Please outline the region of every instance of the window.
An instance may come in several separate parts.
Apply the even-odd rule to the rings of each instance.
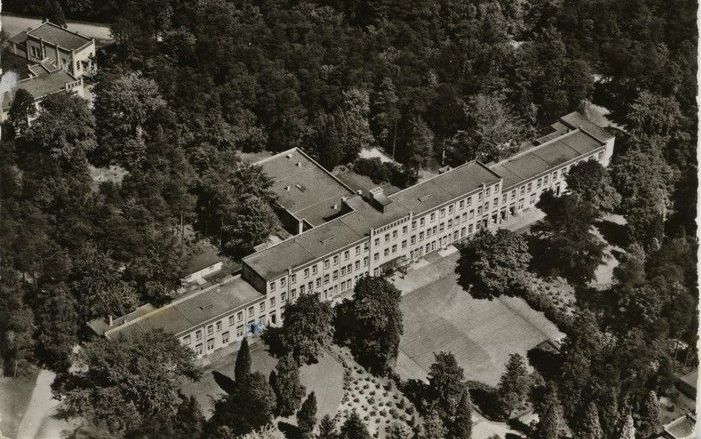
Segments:
[[[229,325],[229,326],[233,326],[235,322],[235,317],[236,316],[232,315],[231,316],[230,315],[228,319]]]
[[[378,261],[379,259],[379,253],[375,252],[377,253],[374,253],[373,258],[374,261]]]
[[[296,274],[292,274],[290,277],[290,284],[295,284],[296,282]]]
[[[416,242],[416,235],[412,235],[411,238],[411,245],[414,245]]]
[[[207,328],[207,334],[209,335],[213,334],[214,326],[212,325],[208,325]]]
[[[360,246],[356,246],[355,249],[355,254],[357,257],[360,253]]]
[[[270,297],[270,304],[271,308],[274,308],[276,304],[276,298],[272,297],[271,299]]]
[[[465,204],[464,200],[460,200],[459,203],[459,209],[463,209]]]
[[[315,281],[315,284],[318,289],[321,285],[321,278],[317,278]]]
[[[339,270],[334,270],[332,274],[333,280],[337,280],[339,276],[338,271]]]
[[[537,180],[536,187],[539,188],[542,186],[542,178],[538,178]]]
[[[252,306],[251,305],[248,309],[248,316],[251,317],[253,316],[254,312],[254,307]]]
[[[486,188],[485,192],[485,196],[488,197],[490,196],[490,189],[492,188],[487,187],[489,188]]]
[[[202,344],[197,344],[195,348],[195,351],[197,355],[203,355]]]
[[[303,272],[304,273],[304,277],[305,279],[309,277],[309,269],[307,268],[305,268]]]
[[[243,320],[243,311],[239,311],[237,314],[237,321],[240,322]]]
[[[386,258],[389,254],[389,248],[385,248],[384,251],[384,255]]]
[[[281,287],[285,287],[286,283],[286,278],[282,278],[281,277],[280,282]]]
[[[367,266],[369,261],[368,258],[369,257],[364,257],[363,260],[363,266]]]
[[[403,240],[401,244],[402,249],[405,249],[407,246],[407,241],[405,240]]]
[[[408,225],[407,227],[406,225],[402,227],[402,233],[405,234],[408,232]]]
[[[451,219],[449,219],[447,225],[448,228],[451,228],[453,224],[453,220]]]
[[[525,194],[525,192],[526,188],[524,184],[523,186],[520,187],[520,191],[521,195]]]
[[[496,197],[492,200],[493,204],[493,207],[497,207],[498,205],[498,201],[499,203],[498,197]]]
[[[454,207],[452,204],[448,206],[448,213],[451,214],[453,213]]]
[[[275,282],[271,282],[269,285],[269,290],[271,291],[275,291],[276,286]]]
[[[412,230],[415,230],[417,225],[417,223],[415,219],[413,222],[412,220]]]
[[[324,277],[324,282],[325,284],[329,283],[330,277],[330,275],[329,274],[325,274]]]
[[[300,288],[300,295],[303,295],[304,294],[306,290],[306,286],[305,285],[301,285]]]
[[[330,259],[329,261],[328,259],[324,261],[324,269],[329,269],[330,265]]]
[[[440,209],[440,216],[441,218],[445,217],[445,208],[441,208],[443,209]]]
[[[365,242],[364,245],[364,250],[367,251],[369,250],[369,242]]]
[[[341,276],[345,276],[346,272],[346,267],[344,266],[345,267],[341,267]]]
[[[334,255],[336,256],[333,256],[333,263],[334,265],[338,265],[338,259],[339,259],[338,255]]]
[[[543,182],[546,186],[548,184],[549,180],[549,175],[545,175],[543,178]]]
[[[396,253],[397,249],[397,245],[395,244],[393,245],[392,246],[392,252],[393,254]]]
[[[378,246],[380,242],[379,238],[375,238],[374,243],[375,246]]]
[[[355,261],[355,270],[359,270],[360,268],[360,261]]]
[[[424,238],[424,233],[422,230],[419,234],[419,240],[423,240]]]
[[[221,321],[217,321],[215,325],[216,325],[216,329],[217,331],[221,331],[222,327],[222,321],[220,320]]]
[[[286,293],[282,293],[280,296],[281,303],[285,304],[286,302],[287,304],[287,300]]]
[[[318,272],[318,268],[317,264],[314,264],[312,267],[312,274],[317,274]]]
[[[527,185],[527,190],[529,193],[532,189],[532,182],[529,182]]]
[[[229,331],[222,333],[222,343],[224,344],[228,344],[229,342]]]
[[[387,232],[384,236],[384,240],[385,242],[389,242],[390,238],[389,232],[388,234]]]
[[[420,226],[422,226],[422,228],[425,224],[425,218],[422,217],[420,220]]]
[[[394,230],[392,233],[392,238],[395,239],[397,238],[398,234],[397,230]]]
[[[292,289],[290,293],[291,294],[290,296],[291,300],[294,300],[296,297],[297,292],[296,289]]]
[[[471,209],[469,212],[469,219],[473,219],[475,215],[474,209]]]
[[[182,343],[186,345],[189,345],[191,341],[191,338],[189,334],[182,338]]]
[[[207,350],[213,350],[214,348],[214,338],[211,338],[207,340]]]
[[[243,325],[238,325],[236,329],[236,336],[239,337],[243,336],[244,332],[244,328]]]
[[[472,205],[471,204],[472,197],[470,196],[466,198],[466,205],[468,206]]]
[[[344,260],[348,260],[350,256],[350,251],[348,250],[347,249],[344,253]]]
[[[435,212],[433,214],[432,212],[430,216],[430,220],[432,223],[435,219]]]

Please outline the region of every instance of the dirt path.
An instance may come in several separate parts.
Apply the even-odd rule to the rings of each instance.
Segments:
[[[69,428],[69,424],[52,418],[58,404],[58,401],[54,399],[51,390],[51,385],[55,377],[53,372],[46,370],[40,370],[29,404],[17,432],[17,439],[56,438],[60,437],[63,430]]]

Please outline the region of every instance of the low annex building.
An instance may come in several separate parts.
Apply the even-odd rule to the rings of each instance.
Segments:
[[[171,333],[201,356],[205,356],[224,346],[239,342],[244,336],[257,333],[263,325],[280,325],[283,308],[302,294],[317,294],[321,300],[336,301],[352,292],[357,281],[363,276],[378,275],[469,238],[482,228],[495,229],[503,222],[535,205],[543,191],[550,189],[559,194],[566,190],[565,178],[571,166],[586,160],[596,160],[608,167],[613,151],[615,138],[580,114],[570,113],[551,126],[553,131],[506,160],[488,164],[471,161],[390,195],[375,190],[356,194],[296,147],[258,163],[275,181],[273,189],[279,196],[278,207],[289,220],[286,226],[292,229],[290,238],[243,258],[241,274],[187,294],[162,308],[137,311],[127,318],[109,322],[102,320],[90,323],[97,334],[113,337],[126,332],[151,328],[161,328]]]

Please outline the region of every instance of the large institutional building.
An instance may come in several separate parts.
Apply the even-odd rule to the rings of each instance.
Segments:
[[[370,275],[376,276],[388,269],[404,265],[470,237],[482,228],[495,229],[503,222],[536,204],[542,192],[549,188],[559,195],[565,188],[565,176],[573,165],[585,160],[596,160],[607,167],[613,151],[615,138],[577,112],[571,113],[552,125],[553,131],[517,154],[498,163],[484,164],[478,161],[469,162],[388,196],[378,190],[359,193],[337,179],[299,149],[293,149],[273,156],[258,163],[274,181],[273,189],[278,196],[278,214],[291,237],[243,258],[241,274],[210,282],[203,275],[199,286],[164,307],[155,309],[149,305],[116,320],[91,322],[94,331],[109,338],[125,332],[161,328],[173,334],[200,356],[205,356],[224,346],[239,342],[246,334],[255,333],[266,325],[280,325],[283,308],[302,294],[317,294],[321,300],[334,300],[350,294],[359,278]]]

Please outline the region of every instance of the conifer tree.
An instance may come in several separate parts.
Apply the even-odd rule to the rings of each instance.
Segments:
[[[629,410],[622,418],[621,424],[619,425],[618,432],[616,437],[620,439],[635,439],[635,430],[634,423],[632,415]]]
[[[308,436],[313,430],[316,424],[316,420],[317,404],[314,392],[311,392],[297,413],[298,428],[302,433],[303,435]]]
[[[251,360],[249,347],[248,343],[247,338],[244,338],[241,343],[241,345],[236,358],[234,375],[235,373],[235,381],[238,383],[242,383],[247,380],[251,373]]]
[[[508,417],[512,416],[513,412],[525,403],[530,390],[530,384],[525,362],[523,357],[519,354],[512,354],[507,362],[505,371],[500,380],[498,392],[499,401],[504,409]]]
[[[598,408],[594,402],[590,402],[584,414],[581,424],[578,429],[578,436],[582,439],[603,439],[604,434],[600,424]]]
[[[469,392],[466,388],[463,392],[457,407],[455,418],[452,422],[449,431],[451,439],[471,439],[472,423],[472,407]]]
[[[305,387],[300,383],[299,366],[290,354],[278,361],[275,370],[271,372],[271,376],[270,383],[276,395],[277,406],[277,413],[282,416],[292,416],[299,407],[306,392]]]
[[[537,426],[535,438],[540,439],[558,439],[560,427],[562,420],[562,415],[560,405],[557,394],[557,392],[554,388],[550,387],[547,391],[544,401],[539,410],[539,422]]]
[[[641,437],[649,437],[658,431],[660,424],[660,419],[659,402],[656,394],[654,391],[650,391],[642,402],[639,411],[638,435]]]
[[[335,430],[335,423],[331,417],[327,413],[321,420],[319,426],[319,433],[317,437],[319,439],[337,439],[338,436]]]
[[[340,439],[370,439],[370,435],[366,427],[363,423],[356,411],[354,410],[349,417],[341,427],[341,432]]]

